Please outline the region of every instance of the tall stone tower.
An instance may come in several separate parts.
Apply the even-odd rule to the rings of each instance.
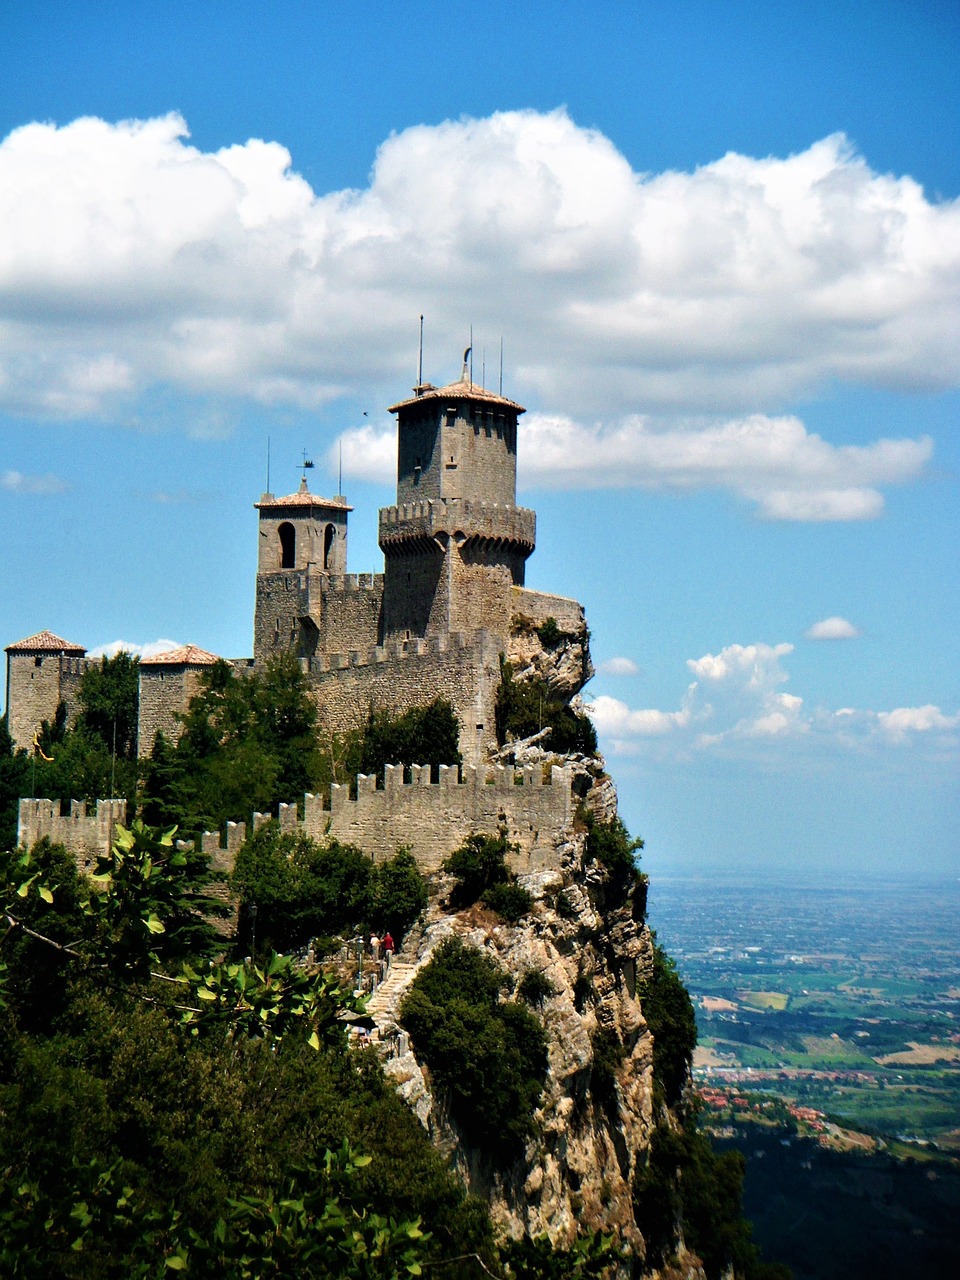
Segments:
[[[323,621],[323,592],[331,576],[345,574],[347,561],[347,518],[351,508],[341,496],[327,499],[309,493],[305,476],[297,493],[280,497],[266,492],[255,506],[259,513],[259,546],[255,618],[254,657],[258,664],[281,650],[292,651],[301,657],[311,657],[316,651]]]
[[[6,702],[9,731],[17,748],[30,748],[35,733],[44,719],[53,724],[59,703],[66,703],[69,724],[76,717],[76,695],[86,664],[84,647],[72,643],[48,631],[43,631],[6,647],[7,661]]]
[[[525,563],[535,547],[536,513],[516,505],[517,424],[523,406],[471,383],[465,367],[461,380],[439,389],[427,383],[417,387],[413,397],[390,407],[398,416],[397,505],[379,511],[379,544],[385,556],[383,627],[385,638],[405,640],[485,630],[509,634],[512,587],[523,587]]]

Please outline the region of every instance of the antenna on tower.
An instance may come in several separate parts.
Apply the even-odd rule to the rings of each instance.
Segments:
[[[473,326],[471,322],[470,329],[470,342],[469,353],[470,357],[469,372],[469,380],[471,385],[473,385]]]
[[[338,496],[342,496],[343,492],[342,479],[342,435],[338,442],[339,449],[338,470]]]
[[[499,378],[499,394],[503,396],[503,337],[501,333],[500,344],[500,355]]]
[[[266,474],[266,487],[265,492],[270,494],[270,437],[268,434],[267,441]]]
[[[481,385],[484,390],[485,388],[485,346],[482,349],[482,362]]]
[[[419,346],[417,388],[422,387],[423,379],[423,347],[424,317],[422,313],[419,318]]]

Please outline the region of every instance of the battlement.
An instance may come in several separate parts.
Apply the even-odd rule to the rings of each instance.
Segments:
[[[536,514],[530,509],[472,499],[437,498],[380,509],[379,516],[379,544],[386,553],[393,544],[422,539],[431,539],[440,533],[466,539],[477,537],[514,543],[532,553],[536,540]]]
[[[383,591],[384,575],[375,573],[348,573],[346,574],[332,574],[327,577],[324,589],[325,593],[344,592]]]
[[[332,785],[329,798],[308,793],[304,796],[302,820],[296,803],[280,804],[277,816],[282,832],[300,831],[318,841],[331,837],[357,846],[377,861],[393,856],[399,844],[408,845],[424,872],[437,872],[443,860],[472,832],[493,833],[504,827],[519,851],[511,857],[512,869],[519,874],[548,869],[558,863],[558,846],[570,833],[576,806],[571,765],[551,766],[546,774],[540,765],[518,768],[500,766],[472,767],[440,766],[437,782],[431,781],[431,766],[387,766],[382,788],[373,775],[357,775],[355,799],[348,786]],[[19,842],[28,847],[45,836],[64,845],[86,870],[110,845],[116,823],[126,821],[125,800],[98,800],[96,816],[88,815],[83,802],[71,801],[69,815],[60,814],[60,803],[46,799],[24,799],[19,804]],[[211,869],[225,877],[232,871],[238,852],[247,835],[248,823],[231,823],[221,832],[203,832],[201,850],[211,858]],[[255,831],[274,815],[254,812],[248,829]]]
[[[448,654],[452,651],[472,651],[476,645],[492,638],[488,632],[482,631],[469,636],[461,632],[405,640],[390,638],[382,645],[340,653],[317,655],[311,658],[301,659],[302,670],[309,673],[325,673],[352,668],[375,666],[388,662],[434,655]]]
[[[81,871],[86,871],[92,866],[99,854],[108,850],[112,841],[116,823],[126,823],[126,799],[103,799],[96,801],[96,814],[88,814],[85,801],[70,800],[68,813],[63,812],[64,802],[37,798],[20,799],[18,817],[18,844],[29,848],[44,836],[54,843],[63,844],[76,858]]]

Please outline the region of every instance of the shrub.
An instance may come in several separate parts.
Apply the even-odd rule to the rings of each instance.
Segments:
[[[550,649],[557,647],[566,634],[560,628],[555,618],[551,616],[535,629],[538,637],[545,648]]]
[[[606,822],[599,821],[591,811],[587,810],[582,816],[587,828],[585,853],[588,859],[600,862],[615,879],[624,882],[637,875],[635,854],[643,848],[644,842],[639,838],[632,838],[621,819],[614,818]]]
[[[250,947],[253,922],[248,908],[256,906],[256,941],[258,948],[282,951],[301,947],[311,939],[354,930],[368,921],[371,911],[372,860],[353,847],[333,840],[323,845],[300,833],[281,833],[276,821],[265,824],[246,841],[238,853],[231,883],[242,899],[241,928],[238,942],[241,947]]]
[[[652,976],[640,993],[643,1013],[654,1039],[653,1066],[655,1084],[661,1088],[667,1105],[674,1106],[679,1101],[688,1078],[697,1032],[693,1007],[688,993],[671,959],[657,943],[654,947],[654,959]]]
[[[552,983],[541,970],[530,969],[526,971],[521,979],[517,989],[517,995],[527,1003],[533,1005],[542,1005],[543,1001],[554,994],[556,989]]]
[[[496,836],[473,833],[467,837],[463,844],[444,861],[443,870],[455,876],[458,881],[450,896],[451,905],[460,908],[472,905],[488,890],[498,885],[507,884],[512,876],[506,864],[507,853],[516,851],[517,846],[508,842],[506,829],[502,827]]]
[[[462,759],[459,749],[459,722],[451,704],[447,700],[439,698],[424,707],[411,709],[397,716],[382,710],[370,710],[362,735],[352,743],[347,755],[346,766],[349,773],[374,774],[382,778],[386,764],[430,765],[434,775],[440,764],[459,765]]]
[[[560,694],[543,679],[537,678],[521,681],[514,680],[512,665],[501,657],[501,678],[495,706],[495,723],[498,742],[503,746],[509,736],[516,739],[530,737],[546,727],[551,731],[547,740],[551,750],[561,753],[593,755],[597,749],[596,731],[589,717],[574,711]]]
[[[482,895],[481,901],[504,920],[510,923],[516,923],[531,910],[533,900],[529,892],[516,883],[499,883],[486,890]]]
[[[418,975],[400,1008],[400,1020],[426,1063],[437,1086],[448,1098],[452,1115],[468,1142],[486,1151],[496,1163],[505,1164],[516,1157],[533,1128],[533,1115],[541,1095],[547,1064],[545,1035],[537,1019],[520,1004],[500,1001],[499,996],[507,975],[493,959],[453,938],[441,943],[429,964]]]
[[[370,920],[382,932],[389,931],[400,939],[426,908],[428,898],[426,882],[410,849],[401,848],[393,857],[373,867],[370,883]]]
[[[591,1088],[597,1102],[612,1111],[616,1105],[616,1072],[626,1056],[626,1049],[612,1029],[607,1027],[596,1027],[590,1035],[592,1049]]]

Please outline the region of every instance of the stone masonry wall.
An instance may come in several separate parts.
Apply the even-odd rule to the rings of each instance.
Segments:
[[[20,799],[18,819],[18,844],[30,848],[36,841],[45,837],[56,843],[60,843],[76,857],[80,870],[84,872],[90,869],[99,853],[106,852],[112,840],[115,824],[126,822],[126,801],[122,799],[98,800],[95,814],[88,814],[86,804],[81,801],[71,800],[68,813],[61,813],[61,804],[58,800],[32,799]]]
[[[464,768],[462,782],[457,768],[441,766],[438,783],[431,783],[429,766],[414,766],[406,783],[402,766],[386,766],[384,788],[377,789],[375,776],[358,776],[356,799],[350,799],[350,788],[333,785],[328,809],[319,795],[304,796],[304,820],[299,820],[296,803],[281,805],[278,816],[282,831],[301,830],[319,841],[329,836],[357,846],[377,861],[393,856],[401,845],[409,846],[424,872],[436,872],[443,860],[471,833],[495,834],[502,827],[520,848],[509,860],[518,875],[550,869],[557,864],[557,845],[570,836],[576,807],[571,767],[552,766],[547,780],[540,765],[517,770],[510,768]],[[19,843],[29,846],[44,836],[63,844],[86,870],[98,854],[109,847],[115,823],[127,820],[124,800],[98,800],[96,815],[88,815],[83,802],[71,801],[69,814],[61,815],[59,801],[31,799],[19,802]],[[215,872],[227,877],[248,831],[246,823],[228,823],[225,841],[218,832],[203,834],[201,842]],[[252,827],[255,831],[270,815],[252,814]]]
[[[328,655],[310,661],[305,670],[323,725],[334,732],[347,732],[362,725],[370,708],[402,712],[443,697],[454,705],[460,720],[460,749],[466,763],[478,763],[486,747],[495,745],[494,704],[500,677],[499,658],[505,647],[503,638],[484,631],[470,636],[432,637],[426,640],[392,641],[363,653]]]
[[[152,750],[156,733],[161,730],[168,741],[175,742],[179,737],[182,727],[176,717],[187,709],[190,700],[198,691],[200,673],[207,668],[194,668],[172,665],[165,665],[157,667],[141,666],[139,676],[138,755],[149,755]]]
[[[9,730],[17,748],[31,749],[34,735],[43,720],[53,723],[59,702],[64,701],[67,707],[67,725],[73,725],[78,712],[77,691],[83,673],[90,664],[90,659],[63,656],[57,653],[33,654],[8,654],[7,714]]]

